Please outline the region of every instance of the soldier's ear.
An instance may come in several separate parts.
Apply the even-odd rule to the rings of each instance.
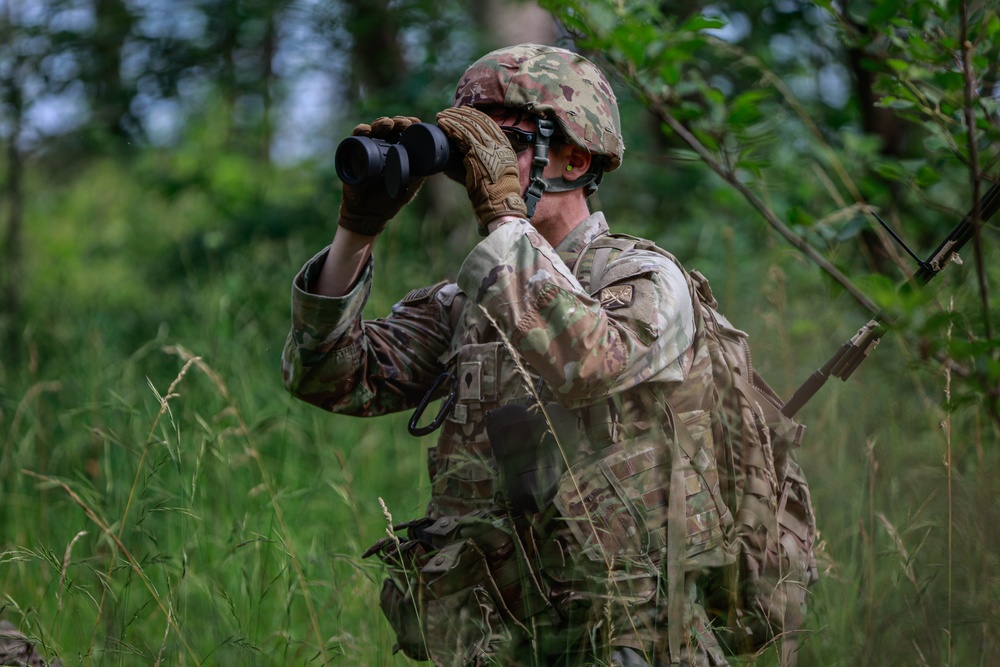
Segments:
[[[569,181],[573,181],[587,173],[590,167],[593,158],[589,152],[579,147],[571,145],[565,146],[569,151],[567,166],[567,170],[562,174],[565,179]]]

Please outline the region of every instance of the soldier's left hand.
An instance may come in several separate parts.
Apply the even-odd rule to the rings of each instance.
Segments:
[[[388,193],[383,179],[376,179],[356,185],[344,185],[338,225],[367,236],[376,236],[384,230],[388,220],[392,219],[417,193],[425,179],[416,177],[399,197],[393,198]],[[352,136],[366,136],[374,139],[397,140],[400,134],[414,123],[420,123],[419,119],[412,117],[396,116],[377,118],[369,124],[359,124],[353,129]]]
[[[464,155],[465,175],[465,185],[476,216],[481,234],[486,230],[488,224],[499,217],[511,215],[523,218],[527,216],[527,209],[522,196],[517,157],[499,126],[487,115],[471,107],[457,107],[444,110],[437,115],[438,125],[457,145]]]

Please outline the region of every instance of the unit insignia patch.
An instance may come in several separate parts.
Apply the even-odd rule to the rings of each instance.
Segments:
[[[631,285],[616,285],[607,287],[601,290],[599,294],[599,299],[603,308],[608,309],[624,308],[632,305],[634,297],[634,287]]]

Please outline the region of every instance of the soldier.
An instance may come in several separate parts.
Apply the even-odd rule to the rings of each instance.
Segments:
[[[624,149],[616,100],[607,79],[591,62],[565,49],[527,44],[490,52],[472,65],[458,84],[452,107],[437,114],[438,124],[463,154],[463,173],[448,174],[465,183],[482,239],[461,264],[456,283],[443,282],[411,292],[384,319],[360,320],[373,278],[372,245],[385,225],[421,186],[418,180],[400,198],[390,199],[382,182],[346,187],[332,244],[307,263],[293,281],[291,330],[282,359],[283,380],[294,396],[332,412],[368,417],[415,408],[442,397],[440,437],[430,456],[432,498],[425,517],[399,528],[398,542],[386,538],[370,549],[390,566],[380,601],[406,655],[441,665],[727,664],[701,602],[696,565],[717,562],[733,521],[719,498],[713,448],[682,451],[662,427],[664,420],[681,419],[698,439],[706,429],[698,405],[707,388],[689,284],[682,270],[668,257],[641,247],[595,253],[590,246],[609,232],[603,213],[590,211],[587,200],[606,173],[619,167]],[[361,125],[354,133],[388,138],[416,120],[396,116]],[[679,544],[667,531],[671,521],[682,530]]]

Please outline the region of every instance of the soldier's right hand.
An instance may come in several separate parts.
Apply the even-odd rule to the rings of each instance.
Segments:
[[[462,152],[465,171],[465,185],[477,219],[481,236],[487,235],[490,222],[506,216],[527,217],[526,205],[522,197],[517,154],[513,150],[502,130],[490,116],[472,107],[452,107],[444,110],[437,114],[438,125],[458,146]]]
[[[392,198],[388,193],[383,179],[374,179],[358,185],[344,185],[338,223],[341,227],[368,236],[376,236],[384,230],[386,223],[396,215],[401,208],[413,198],[423,183],[424,178],[415,178],[410,184],[406,191],[396,198]],[[417,118],[401,116],[377,118],[369,124],[359,124],[352,132],[352,136],[368,136],[374,139],[393,140],[412,124],[421,122]]]

